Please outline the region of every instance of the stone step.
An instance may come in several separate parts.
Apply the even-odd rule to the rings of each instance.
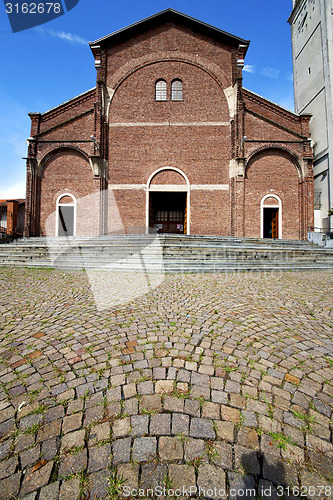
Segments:
[[[105,269],[142,271],[143,263],[150,272],[160,272],[164,269],[166,273],[183,272],[210,272],[238,270],[310,269],[333,268],[333,250],[321,248],[307,242],[280,240],[268,240],[207,236],[151,235],[112,235],[112,236],[77,238],[32,238],[10,244],[0,245],[0,265],[12,266],[51,267],[63,269]]]

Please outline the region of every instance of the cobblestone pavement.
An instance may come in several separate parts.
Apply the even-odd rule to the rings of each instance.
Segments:
[[[332,399],[333,373],[332,342],[333,320],[333,271],[266,274],[167,275],[163,284],[146,295],[116,309],[97,311],[85,272],[0,268],[1,318],[0,371],[0,498],[22,498],[34,500],[119,498],[131,494],[133,498],[143,497],[147,489],[155,487],[156,498],[166,498],[174,492],[177,498],[295,498],[299,489],[308,498],[330,498],[333,492]]]

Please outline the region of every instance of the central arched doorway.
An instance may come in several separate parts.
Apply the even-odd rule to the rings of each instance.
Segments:
[[[167,167],[156,170],[150,177],[147,184],[147,229],[153,229],[159,233],[184,234],[189,234],[190,213],[190,203],[189,182],[185,174],[176,168]]]

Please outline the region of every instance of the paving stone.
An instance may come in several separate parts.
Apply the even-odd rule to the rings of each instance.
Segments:
[[[178,398],[171,396],[165,396],[164,398],[163,407],[164,411],[169,411],[182,413],[184,410],[184,399]]]
[[[172,380],[158,380],[155,384],[155,391],[157,394],[161,394],[163,395],[172,393],[174,386],[174,384]]]
[[[117,402],[113,402],[106,405],[105,412],[105,418],[112,419],[121,415],[122,411],[121,406],[121,404]],[[126,402],[125,400],[125,404],[126,406]]]
[[[214,491],[215,487],[218,493],[217,498],[226,498],[226,477],[225,473],[222,468],[218,467],[208,464],[199,465],[197,483],[198,488],[204,489],[208,498],[213,496],[209,492],[209,490]]]
[[[55,458],[58,453],[60,445],[60,438],[53,438],[49,439],[51,440],[43,441],[42,444],[41,449],[41,453],[44,459],[49,460],[53,460],[51,459]]]
[[[136,385],[137,384],[132,383],[131,384],[127,384],[123,386],[123,390],[125,399],[133,398],[137,394]]]
[[[181,460],[183,457],[183,446],[181,441],[175,437],[164,436],[159,438],[159,456],[160,460],[164,461]]]
[[[49,481],[51,474],[53,466],[53,460],[34,472],[33,468],[28,470],[23,480],[22,485],[20,491],[20,496],[23,496],[33,491],[46,485]]]
[[[132,454],[133,461],[142,462],[149,461],[155,458],[157,453],[157,442],[156,438],[152,437],[139,437],[134,439]]]
[[[243,446],[254,449],[258,449],[259,447],[259,443],[257,431],[255,429],[243,426],[238,432],[237,439],[237,443]]]
[[[189,416],[185,414],[173,413],[172,418],[172,434],[176,435],[180,434],[188,436],[189,432],[189,424],[190,420]]]
[[[258,498],[257,493],[256,485],[253,476],[249,475],[244,475],[239,473],[233,472],[228,473],[229,483],[229,490],[231,497],[239,498],[239,496],[243,496],[247,499],[251,499],[255,500]],[[245,496],[243,492],[247,492]],[[241,495],[238,493],[242,492]]]
[[[45,424],[46,424],[55,420],[56,420],[60,419],[64,417],[65,413],[64,407],[59,405],[59,406],[54,407],[47,410],[44,415],[44,420]]]
[[[200,404],[198,401],[191,399],[186,399],[185,402],[184,409],[184,413],[188,414],[191,416],[196,417],[200,417]]]
[[[64,417],[62,425],[63,433],[65,434],[72,431],[79,429],[81,427],[82,421],[83,413],[80,412],[69,416]]]
[[[9,439],[8,440],[0,444],[0,460],[2,460],[7,457],[10,451],[10,449],[12,445],[12,441],[13,440]]]
[[[196,485],[195,467],[187,465],[170,464],[168,468],[169,476],[170,481],[173,489],[188,490]]]
[[[13,474],[14,474],[15,471],[18,465],[18,459],[16,456],[12,456],[7,459],[1,462],[0,463],[0,479],[3,479]]]
[[[32,448],[30,448],[20,453],[20,457],[21,467],[24,469],[30,467],[35,464],[38,460],[40,456],[40,445],[37,445]]]
[[[274,456],[269,454],[264,454],[263,459],[263,467],[262,474],[264,479],[270,480],[277,484],[282,486],[287,485],[293,486],[294,485],[298,485],[298,480],[297,471],[296,467],[290,464],[285,464]]]
[[[139,382],[137,385],[137,390],[139,394],[144,395],[150,395],[154,394],[154,386],[153,382],[149,381],[144,381],[146,382]]]
[[[96,406],[94,407],[88,408],[84,413],[84,419],[83,424],[84,426],[88,426],[91,424],[102,420],[104,416],[104,406]]]
[[[142,466],[142,470],[140,484],[140,488],[145,490],[150,489],[154,489],[158,486],[163,488],[165,485],[165,478],[168,472],[168,469],[166,465],[149,464],[145,464]]]
[[[5,499],[9,499],[12,495],[14,498],[18,495],[20,488],[22,472],[18,472],[14,474],[13,474],[9,477],[6,478],[2,480],[0,480],[0,498]]]
[[[10,436],[16,429],[16,425],[15,420],[14,418],[7,420],[1,424],[0,425],[0,439],[3,440]]]
[[[148,415],[135,415],[131,417],[131,434],[134,436],[140,436],[148,433],[149,418]]]
[[[89,460],[87,472],[90,473],[96,472],[102,469],[106,469],[110,463],[111,457],[111,444],[107,443],[107,444],[100,446],[96,446],[89,449]]]
[[[215,437],[215,432],[211,421],[209,420],[198,418],[193,418],[191,419],[190,428],[190,435],[191,437],[208,439],[214,439]]]
[[[150,418],[150,426],[149,430],[151,435],[170,435],[171,415],[169,414],[153,414]]]
[[[131,438],[123,438],[125,439],[120,439],[113,441],[112,447],[113,455],[113,464],[116,465],[120,463],[125,463],[130,461],[131,449]]]
[[[69,415],[73,414],[75,412],[79,412],[84,409],[84,404],[83,400],[73,400],[75,401],[70,401],[68,405],[66,414]],[[59,419],[60,418],[64,415],[59,415]],[[63,410],[63,407],[59,407],[62,408]]]
[[[216,433],[216,437],[227,441],[232,442],[234,441],[234,433],[235,425],[233,422],[216,420],[214,422],[214,426]]]
[[[90,430],[88,445],[92,446],[96,444],[101,441],[105,441],[109,439],[110,439],[110,425],[107,421],[92,427]]]
[[[102,499],[106,498],[109,490],[110,480],[109,482],[110,476],[110,471],[106,469],[90,474],[88,478],[89,490],[89,494],[90,494],[89,498],[94,499]]]
[[[223,392],[225,391],[216,390],[212,390],[211,393],[211,398],[213,402],[217,403],[226,404],[227,402],[227,393]]]
[[[79,499],[80,497],[80,478],[75,477],[66,481],[61,484],[60,491],[59,500]]]
[[[177,380],[181,382],[190,382],[191,376],[191,372],[183,369],[179,369],[177,375]]]
[[[43,441],[59,436],[61,432],[62,422],[60,419],[51,422],[45,425],[39,429],[37,437],[37,441],[39,442]]]
[[[73,473],[78,473],[85,470],[87,466],[87,450],[83,449],[76,453],[72,453],[62,457],[59,468],[58,473],[58,477],[62,479]]]
[[[223,405],[221,405],[221,416],[222,420],[230,421],[235,423],[239,423],[240,421],[240,410]]]
[[[112,434],[113,438],[117,438],[124,437],[129,435],[131,431],[131,424],[130,417],[126,417],[126,418],[119,419],[114,422],[112,426]]]
[[[20,429],[25,431],[30,428],[43,422],[43,415],[39,414],[33,414],[28,416],[27,416],[20,420]]]
[[[184,441],[184,460],[187,462],[192,462],[199,458],[202,461],[208,462],[208,456],[207,452],[206,443],[204,440],[200,439],[189,438]]]
[[[145,411],[150,412],[155,411],[160,413],[162,410],[162,405],[161,396],[156,394],[157,395],[145,395],[141,398],[139,407],[141,412]]]
[[[259,465],[257,452],[253,450],[249,450],[248,448],[238,445],[235,445],[234,448],[235,460],[235,464],[236,468],[240,468],[246,473],[259,475],[260,471],[260,465]]]
[[[210,398],[210,389],[207,387],[201,386],[197,386],[193,385],[191,389],[191,396],[194,398],[203,398],[207,400],[211,399]]]
[[[16,438],[15,443],[15,451],[19,453],[20,452],[29,447],[33,446],[35,443],[35,436],[30,434],[27,435],[23,434],[19,434]]]
[[[138,412],[138,400],[135,398],[130,398],[132,399],[125,400],[124,403],[124,413],[130,415],[136,415]]]
[[[117,476],[123,479],[122,489],[128,488],[130,491],[134,489],[138,489],[138,480],[140,469],[140,465],[132,463],[130,464],[120,464],[117,468]],[[128,496],[126,489],[124,492],[124,497]],[[143,472],[145,466],[144,464],[142,470]]]
[[[40,489],[39,500],[58,500],[60,491],[60,483],[61,482],[57,481],[49,484]]]
[[[202,418],[220,419],[220,405],[217,404],[212,402],[204,402],[202,406],[201,413]]]
[[[216,441],[210,445],[209,449],[211,461],[216,465],[221,467],[224,469],[232,470],[232,446],[226,442]]]
[[[61,443],[61,452],[63,453],[68,451],[73,448],[76,448],[84,446],[85,435],[85,431],[83,429],[81,430],[69,433],[63,436]]]
[[[121,400],[121,388],[119,387],[112,387],[106,391],[106,398],[108,402],[116,402]]]

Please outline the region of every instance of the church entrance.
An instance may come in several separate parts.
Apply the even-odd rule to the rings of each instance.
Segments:
[[[187,192],[151,192],[149,196],[149,225],[155,229],[159,233],[187,234]]]
[[[275,239],[279,238],[278,230],[279,222],[279,208],[264,207],[263,219],[263,238],[270,238]]]

